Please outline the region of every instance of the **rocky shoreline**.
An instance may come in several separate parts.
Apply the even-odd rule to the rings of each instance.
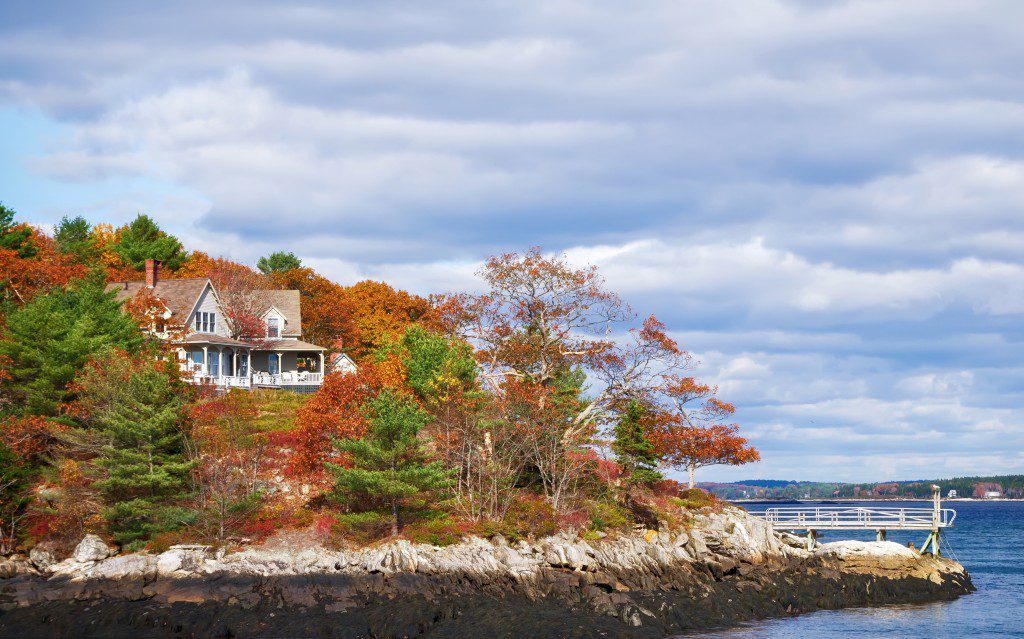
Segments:
[[[455,637],[663,637],[690,629],[723,626],[751,619],[798,614],[820,609],[953,599],[972,590],[970,577],[956,561],[924,556],[892,542],[834,542],[808,551],[737,508],[698,514],[689,530],[651,531],[587,542],[564,534],[534,542],[472,539],[443,548],[398,541],[374,548],[333,551],[316,547],[265,546],[227,554],[199,546],[180,546],[159,555],[136,554],[108,557],[110,551],[96,538],[86,538],[71,558],[48,566],[46,558],[8,560],[0,566],[0,637],[335,637],[346,638]]]

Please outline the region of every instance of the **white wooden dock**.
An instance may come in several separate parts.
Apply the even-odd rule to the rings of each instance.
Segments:
[[[929,534],[921,550],[938,556],[940,531],[953,525],[956,515],[955,510],[941,507],[941,498],[937,486],[933,486],[932,507],[851,507],[837,506],[795,507],[772,507],[760,512],[751,512],[771,525],[773,530],[807,534],[808,549],[812,549],[819,531],[874,530],[878,541],[884,541],[888,530],[928,530]]]
[[[957,513],[952,509],[939,509],[938,513],[931,508],[888,508],[840,507],[779,507],[769,508],[762,512],[751,513],[762,518],[776,530],[785,531],[833,530],[934,530],[952,526]]]

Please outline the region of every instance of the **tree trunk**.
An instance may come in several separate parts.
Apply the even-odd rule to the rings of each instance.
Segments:
[[[688,473],[688,488],[691,489],[695,488],[695,482],[694,478],[695,472],[695,465],[691,464],[687,467]]]
[[[392,513],[393,517],[391,529],[391,533],[393,537],[399,535],[399,520],[397,499],[392,499]]]

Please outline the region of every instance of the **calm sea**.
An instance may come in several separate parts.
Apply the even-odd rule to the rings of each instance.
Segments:
[[[944,502],[944,506],[953,508],[958,512],[953,528],[946,531],[943,551],[961,562],[970,573],[977,592],[952,602],[920,605],[823,611],[792,618],[763,621],[725,630],[690,633],[680,637],[726,639],[775,639],[837,637],[845,639],[906,638],[1024,637],[1024,502]],[[823,542],[845,539],[874,540],[874,532],[832,533],[823,538]],[[919,548],[927,533],[903,533],[889,532],[888,539],[902,543],[913,541]],[[762,504],[742,504],[750,510],[764,508]],[[929,506],[925,503],[902,502],[909,506]]]

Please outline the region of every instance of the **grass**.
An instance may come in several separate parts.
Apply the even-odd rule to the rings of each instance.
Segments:
[[[283,390],[265,389],[242,390],[236,388],[232,393],[246,394],[246,398],[257,410],[257,415],[253,422],[254,430],[261,432],[279,432],[291,430],[295,425],[295,414],[308,400],[311,395],[288,392]]]

